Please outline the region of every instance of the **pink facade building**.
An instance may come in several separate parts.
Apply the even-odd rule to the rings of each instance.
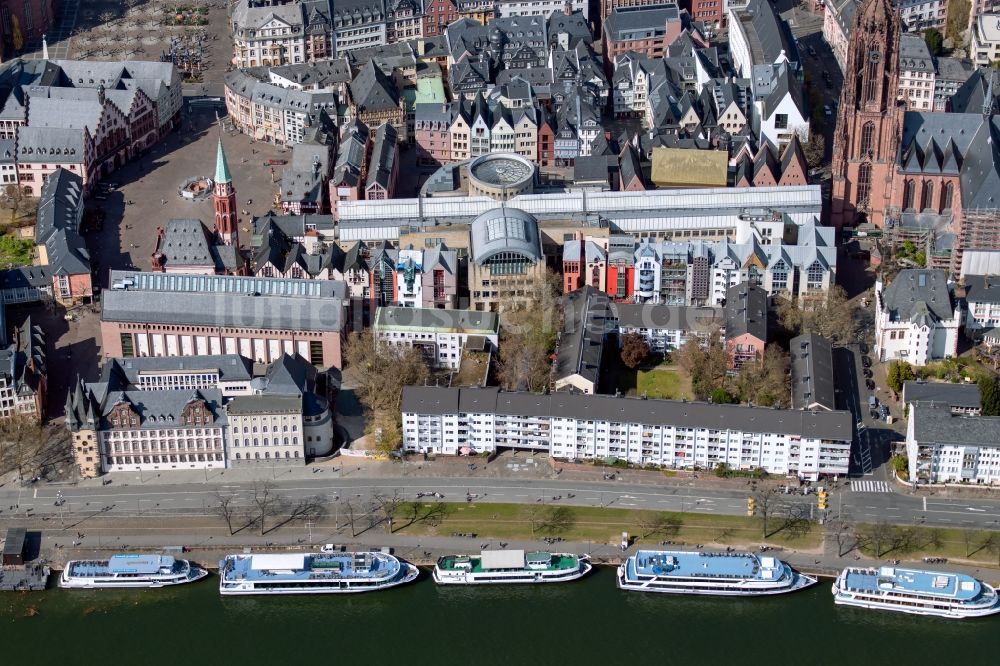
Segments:
[[[217,354],[239,354],[260,363],[271,363],[285,353],[297,353],[314,365],[325,368],[342,366],[341,348],[347,319],[345,284],[337,281],[132,272],[112,271],[111,288],[104,291],[101,327],[102,349],[105,357],[182,356]]]

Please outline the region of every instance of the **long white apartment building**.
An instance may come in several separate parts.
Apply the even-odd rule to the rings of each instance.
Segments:
[[[499,317],[497,313],[483,311],[401,307],[379,307],[375,316],[374,333],[380,344],[420,348],[433,367],[457,370],[461,366],[462,352],[467,348],[478,351],[497,350],[499,342]]]
[[[1000,417],[984,416],[968,416],[953,413],[947,405],[933,406],[917,403],[910,406],[906,440],[910,479],[918,484],[965,483],[983,485],[1000,484]]]
[[[616,458],[639,464],[653,464],[676,469],[711,468],[723,463],[735,469],[762,468],[768,472],[811,480],[848,473],[853,423],[849,412],[821,412],[595,395],[503,392],[496,388],[405,387],[402,398],[403,447],[405,451],[446,454],[472,454],[504,448],[547,453],[554,457],[568,460]]]

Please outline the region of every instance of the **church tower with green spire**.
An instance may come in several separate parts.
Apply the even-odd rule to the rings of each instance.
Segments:
[[[213,195],[215,214],[215,232],[222,243],[239,247],[238,226],[236,207],[236,194],[220,136],[218,143]]]

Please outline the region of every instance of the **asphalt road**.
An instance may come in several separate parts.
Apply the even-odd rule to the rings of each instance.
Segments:
[[[396,490],[407,499],[416,499],[417,492],[442,494],[444,501],[465,501],[469,492],[480,502],[521,503],[541,502],[549,504],[743,515],[748,491],[680,486],[551,480],[459,478],[327,478],[275,480],[276,491],[291,501],[322,495],[329,503],[352,501],[359,507],[376,494],[390,495]],[[228,484],[218,472],[210,472],[208,482],[172,485],[140,484],[81,487],[48,486],[0,489],[0,521],[14,516],[61,516],[66,521],[95,516],[104,518],[146,516],[211,516],[219,492],[236,496],[236,504],[249,505],[253,483],[242,481]],[[933,495],[912,496],[891,492],[858,492],[844,485],[830,496],[830,518],[839,514],[858,522],[885,521],[898,524],[922,524],[943,527],[978,528],[1000,528],[1000,500],[939,498]],[[816,507],[816,496],[784,495],[780,498],[788,503]],[[59,506],[55,505],[58,498],[65,501]]]

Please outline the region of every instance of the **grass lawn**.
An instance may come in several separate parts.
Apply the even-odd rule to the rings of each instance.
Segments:
[[[10,232],[5,232],[0,235],[0,267],[5,268],[9,266],[21,266],[31,264],[32,258],[32,251],[34,244],[32,240],[17,238],[15,234]]]
[[[571,541],[589,541],[619,545],[622,532],[627,532],[647,545],[655,545],[665,539],[690,545],[711,543],[745,547],[766,543],[799,549],[812,549],[820,547],[822,530],[812,522],[797,534],[780,530],[764,541],[759,519],[751,517],[644,511],[615,508],[582,507],[563,507],[535,504],[444,503],[442,516],[436,519],[420,520],[408,525],[407,511],[403,511],[395,520],[396,533],[450,536],[454,533],[476,533],[477,537],[497,539],[529,539],[547,536],[559,536]],[[653,517],[664,519],[665,524],[651,534]],[[420,505],[425,512],[435,505],[425,503]]]
[[[668,364],[664,364],[648,369],[631,370],[622,365],[618,371],[618,389],[623,395],[634,396],[639,396],[644,394],[651,399],[693,399],[690,379],[680,368]]]
[[[873,527],[869,525],[859,525],[857,529],[865,538],[860,547],[863,552],[872,557],[907,560],[918,559],[928,556],[975,562],[994,567],[1000,566],[1000,533],[987,530],[966,530],[954,528],[898,527],[897,532],[888,534],[880,548],[882,554],[877,554],[875,544],[871,543],[871,531]]]

